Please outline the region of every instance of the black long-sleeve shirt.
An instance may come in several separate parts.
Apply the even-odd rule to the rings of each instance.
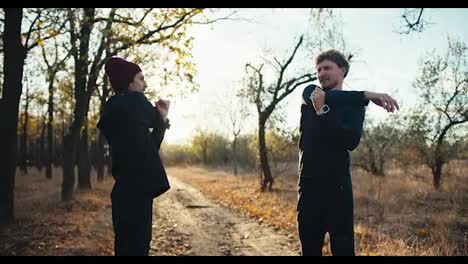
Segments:
[[[114,192],[124,194],[149,196],[155,197],[170,189],[165,170],[159,155],[159,149],[166,130],[169,126],[169,122],[163,120],[160,114],[147,99],[143,93],[129,91],[113,96],[106,102],[99,122],[97,126],[103,133],[110,147],[112,158],[112,174],[115,180]]]
[[[299,148],[300,152],[300,160],[299,173],[301,178],[314,178],[319,183],[327,184],[328,183],[342,183],[347,180],[347,175],[349,175],[349,155],[348,151],[354,150],[358,145],[361,139],[365,114],[365,107],[369,102],[364,96],[364,92],[358,91],[351,91],[331,90],[326,92],[325,103],[331,108],[328,113],[318,116],[314,110],[310,96],[316,85],[309,85],[304,90],[303,95],[303,103],[301,107],[300,134]]]

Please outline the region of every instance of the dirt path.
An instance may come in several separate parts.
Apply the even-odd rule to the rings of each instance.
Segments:
[[[16,219],[14,224],[0,230],[0,255],[113,255],[113,234],[110,199],[109,195],[114,181],[110,178],[102,183],[95,183],[92,191],[75,191],[75,200],[65,203],[60,201],[61,178],[57,177],[47,180],[39,175],[23,175],[16,181],[15,205]],[[217,256],[236,255],[298,255],[298,242],[290,235],[285,235],[263,224],[258,223],[206,198],[195,188],[174,177],[170,177],[171,190],[154,200],[153,234],[150,255],[166,255],[170,256],[187,255]]]
[[[280,234],[268,226],[262,225],[240,216],[234,212],[215,203],[206,198],[195,188],[171,176],[171,190],[162,196],[157,198],[154,203],[155,215],[153,229],[153,238],[151,255],[166,255],[168,252],[161,252],[169,242],[176,243],[180,249],[179,255],[206,255],[210,256],[243,255],[298,255],[298,242],[290,236]]]

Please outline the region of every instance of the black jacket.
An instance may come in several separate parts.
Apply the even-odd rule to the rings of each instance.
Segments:
[[[303,103],[301,107],[300,134],[299,151],[300,149],[300,168],[299,166],[300,177],[309,178],[313,178],[318,177],[318,180],[324,182],[333,182],[347,180],[340,177],[342,177],[349,174],[349,155],[348,151],[354,150],[358,145],[362,136],[363,124],[365,113],[365,107],[369,101],[364,97],[364,93],[359,91],[351,91],[331,90],[326,92],[325,103],[330,107],[330,111],[324,115],[318,116],[313,108],[310,98],[311,93],[315,89],[315,85],[309,85],[304,89],[303,96]]]
[[[105,104],[103,112],[97,126],[103,133],[106,139],[109,144],[112,157],[112,174],[115,180],[115,184],[113,192],[117,194],[140,195],[147,197],[156,197],[167,191],[170,187],[165,170],[159,155],[159,149],[166,130],[169,126],[169,121],[164,122],[160,114],[147,99],[143,93],[135,92],[125,92],[111,97]]]

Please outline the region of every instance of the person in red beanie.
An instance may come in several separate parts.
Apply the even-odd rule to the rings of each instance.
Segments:
[[[118,57],[111,57],[106,61],[105,70],[115,94],[106,102],[97,126],[104,135],[109,145],[112,158],[112,174],[115,180],[111,194],[113,227],[115,236],[114,245],[115,255],[148,256],[152,234],[152,221],[153,199],[166,192],[170,187],[165,170],[159,155],[159,149],[166,130],[169,126],[168,114],[170,102],[160,99],[154,108],[143,93],[147,87],[142,70],[138,65]]]

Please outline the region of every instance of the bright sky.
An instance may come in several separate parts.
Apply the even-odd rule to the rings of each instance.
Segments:
[[[193,52],[198,71],[196,79],[200,86],[199,92],[184,99],[172,100],[170,117],[172,125],[165,138],[168,143],[187,143],[196,127],[227,133],[226,126],[223,120],[222,106],[228,95],[235,93],[244,74],[244,67],[247,62],[257,62],[261,56],[266,56],[265,49],[279,58],[284,58],[295,45],[300,34],[313,29],[308,21],[310,9],[264,9],[238,9],[239,16],[253,19],[253,22],[238,22],[226,21],[207,26],[197,27],[193,33],[195,38]],[[343,29],[347,46],[360,51],[358,59],[352,66],[344,85],[344,90],[368,90],[388,93],[394,96],[403,108],[415,103],[417,95],[411,85],[418,70],[418,61],[423,54],[435,50],[439,55],[447,51],[447,36],[456,37],[468,44],[468,9],[427,9],[423,15],[433,24],[422,33],[413,33],[409,36],[395,33],[401,23],[402,9],[369,9],[340,9],[344,24]],[[304,86],[297,89],[284,103],[288,128],[298,127],[299,117],[300,95]],[[371,104],[367,111],[367,116],[374,117],[382,120],[389,114]],[[244,121],[247,133],[256,128],[257,113],[253,107],[251,117]],[[313,58],[301,57],[297,62],[310,62],[309,70],[314,71]]]

